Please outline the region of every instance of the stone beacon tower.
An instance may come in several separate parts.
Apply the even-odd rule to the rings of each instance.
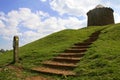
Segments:
[[[87,26],[101,26],[110,24],[114,24],[114,19],[113,12],[114,12],[112,8],[105,7],[101,5],[97,5],[95,8],[89,11],[88,11],[87,15],[88,17],[88,21]]]

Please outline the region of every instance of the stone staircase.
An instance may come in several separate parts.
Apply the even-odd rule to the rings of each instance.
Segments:
[[[78,66],[77,64],[84,55],[85,55],[84,53],[84,51],[85,53],[90,46],[88,45],[90,45],[95,41],[96,41],[99,35],[101,30],[99,31],[97,31],[91,34],[91,36],[89,36],[89,38],[85,40],[81,43],[77,43],[75,44],[70,48],[65,50],[64,53],[59,54],[56,58],[55,56],[52,60],[42,62],[43,66],[42,67],[38,67],[32,68],[32,70],[40,73],[50,74],[54,74],[68,76],[75,76],[76,74],[77,73],[73,72],[73,68],[74,69]]]

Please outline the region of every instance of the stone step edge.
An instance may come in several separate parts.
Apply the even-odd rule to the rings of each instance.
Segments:
[[[53,61],[46,61],[41,63],[44,65],[47,65],[58,66],[71,67],[77,67],[78,65],[77,64],[69,63],[65,63]]]
[[[85,55],[85,53],[62,53],[57,56],[65,56],[63,55],[68,56],[66,55],[70,56],[69,55],[71,56],[74,55],[72,56],[77,55]]]
[[[80,60],[82,58],[70,57],[56,57],[53,59],[60,59],[71,60]]]
[[[69,50],[74,50],[78,51],[87,50],[87,48],[77,49],[69,48],[71,49],[67,49],[64,51]]]
[[[75,76],[77,74],[75,72],[68,70],[63,70],[50,68],[44,67],[38,67],[36,68],[32,68],[32,70],[38,72],[42,73],[55,74],[60,75],[71,76]]]

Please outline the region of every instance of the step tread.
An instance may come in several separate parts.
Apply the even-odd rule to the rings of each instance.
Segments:
[[[61,59],[72,60],[80,60],[82,58],[70,57],[56,57],[53,59]]]
[[[84,46],[88,45],[87,46],[93,43],[94,42],[85,42],[81,43],[75,43],[74,45]]]
[[[67,49],[63,52],[68,53],[81,53],[87,51],[87,49]]]
[[[84,45],[86,46],[79,46],[75,45],[70,48],[75,47],[85,48],[89,48],[89,46]]]
[[[43,64],[52,65],[58,66],[62,66],[73,67],[77,67],[77,64],[69,63],[62,62],[50,61],[47,61],[43,62]]]
[[[69,50],[87,50],[87,48],[78,49],[74,49],[72,48],[70,49],[66,49]]]
[[[81,42],[79,43],[74,43],[77,44],[89,44],[94,42]]]
[[[51,68],[43,67],[36,67],[38,68],[33,68],[32,70],[43,73],[47,73],[60,75],[69,75],[73,76],[77,74],[76,73],[72,71],[68,70],[63,70]]]
[[[62,55],[84,55],[84,53],[61,53],[63,54],[59,54]]]

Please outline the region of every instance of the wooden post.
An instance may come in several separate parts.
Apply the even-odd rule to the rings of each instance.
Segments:
[[[19,59],[19,54],[18,56],[19,52],[19,37],[18,36],[14,36],[13,41],[13,63],[18,63]]]

